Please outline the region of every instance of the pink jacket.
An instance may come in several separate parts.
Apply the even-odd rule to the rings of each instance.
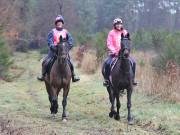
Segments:
[[[107,39],[107,45],[109,52],[109,54],[113,54],[118,55],[119,52],[121,48],[120,43],[121,45],[121,34],[123,33],[125,35],[128,33],[127,30],[123,29],[122,31],[118,31],[114,29],[112,29],[109,33]]]

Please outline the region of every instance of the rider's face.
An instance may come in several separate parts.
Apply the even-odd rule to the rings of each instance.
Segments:
[[[117,30],[121,30],[123,26],[122,23],[117,23],[115,26],[115,27]]]
[[[62,28],[63,27],[63,23],[60,21],[56,23],[56,27],[58,28]]]

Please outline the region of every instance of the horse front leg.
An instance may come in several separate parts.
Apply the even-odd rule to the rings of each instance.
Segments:
[[[67,121],[66,108],[67,102],[67,98],[69,91],[69,86],[67,86],[67,87],[63,89],[63,97],[62,104],[63,108],[62,119],[63,121]]]
[[[49,98],[51,102],[51,106],[50,111],[51,109],[51,115],[52,113],[54,118],[54,116],[58,111],[58,103],[57,90],[56,88],[52,87],[52,89],[51,94]]]
[[[108,91],[109,95],[109,97],[111,105],[111,110],[109,114],[109,117],[112,118],[116,113],[114,103],[115,102],[115,98],[114,94],[113,89],[109,87]]]
[[[45,84],[48,95],[49,100],[50,104],[50,110],[52,115],[53,113],[53,118],[56,116],[54,115],[56,111],[55,110],[56,106],[55,108],[56,104],[56,98],[52,88],[49,84],[49,83],[45,81]],[[55,90],[54,89],[54,91],[55,91]],[[54,96],[53,97],[53,95],[54,95]]]
[[[120,117],[119,110],[121,106],[119,98],[120,94],[118,90],[115,95],[116,98],[116,102],[117,112],[114,117],[115,120],[120,120]]]
[[[133,119],[131,115],[131,97],[133,88],[131,87],[127,89],[127,105],[128,111],[128,115],[127,120],[128,118],[128,124],[131,125],[133,124]]]

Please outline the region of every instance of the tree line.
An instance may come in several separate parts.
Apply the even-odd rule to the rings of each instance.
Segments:
[[[76,43],[81,45],[88,44],[93,45],[91,46],[97,50],[97,58],[101,60],[106,51],[105,50],[105,44],[108,31],[112,28],[112,22],[115,17],[119,17],[123,19],[124,25],[125,28],[132,33],[132,39],[137,49],[141,49],[152,48],[156,45],[163,47],[163,51],[171,55],[167,58],[173,57],[176,61],[178,63],[179,56],[177,52],[173,53],[174,51],[179,50],[179,42],[178,38],[180,27],[180,0],[125,0],[86,0],[52,0],[54,1],[46,0],[0,0],[0,7],[1,16],[0,23],[0,57],[4,58],[4,61],[0,60],[0,71],[7,68],[1,65],[9,66],[9,57],[12,51],[21,51],[25,52],[29,50],[29,48],[42,48],[47,46],[47,34],[54,26],[54,19],[58,14],[62,14],[65,19],[65,26],[72,34],[75,39]],[[176,49],[172,50],[170,44],[172,44]],[[7,51],[7,55],[3,53]],[[162,46],[166,45],[166,47]]]

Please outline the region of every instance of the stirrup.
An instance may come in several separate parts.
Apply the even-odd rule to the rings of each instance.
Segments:
[[[110,82],[108,81],[110,80],[105,80],[104,79],[103,86],[108,87]]]

